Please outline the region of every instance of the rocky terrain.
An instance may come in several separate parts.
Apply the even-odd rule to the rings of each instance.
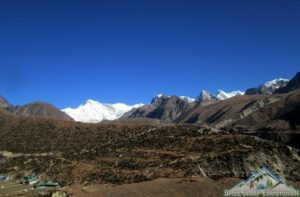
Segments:
[[[83,184],[98,183],[125,184],[161,178],[192,177],[209,177],[213,179],[218,179],[224,177],[246,177],[250,172],[263,165],[267,165],[281,175],[292,181],[299,181],[300,174],[299,150],[253,136],[239,133],[230,133],[209,127],[186,125],[180,125],[166,126],[162,125],[150,126],[129,126],[98,124],[87,124],[41,118],[17,117],[1,114],[0,127],[0,173],[6,173],[18,176],[31,172],[63,182],[65,185],[77,183]]]

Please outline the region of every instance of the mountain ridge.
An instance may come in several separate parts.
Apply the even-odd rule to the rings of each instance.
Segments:
[[[197,99],[192,98],[188,96],[170,96],[163,94],[159,94],[154,97],[149,104],[145,105],[141,103],[133,105],[127,105],[123,103],[117,103],[113,104],[100,102],[95,100],[89,99],[84,103],[75,108],[65,108],[60,110],[63,114],[58,113],[56,108],[50,104],[39,102],[35,102],[22,106],[12,106],[4,97],[0,96],[0,107],[17,115],[22,115],[29,116],[27,115],[40,116],[38,115],[55,117],[83,122],[92,123],[97,123],[106,120],[110,121],[122,118],[144,118],[163,119],[163,121],[172,122],[176,122],[184,118],[180,117],[188,114],[196,106],[205,106],[220,101],[224,101],[233,97],[238,97],[244,95],[271,95],[275,93],[282,93],[299,88],[299,81],[300,73],[297,73],[295,77],[289,81],[289,80],[280,78],[269,81],[253,89],[253,88],[248,89],[244,92],[238,90],[227,92],[219,89],[215,95],[206,90],[202,90]]]

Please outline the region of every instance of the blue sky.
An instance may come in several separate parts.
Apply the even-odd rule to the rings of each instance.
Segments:
[[[185,95],[196,97],[203,88],[213,92],[221,89],[228,91],[237,89],[244,90],[275,78],[290,78],[300,69],[300,0],[251,0],[163,1],[151,0],[147,1],[101,0],[35,0],[0,0],[0,94],[7,98],[12,104],[23,104],[33,101],[44,101],[49,102],[60,108],[77,106],[90,98],[105,102],[121,102],[132,104],[139,102],[148,103],[155,94],[162,93],[173,95]]]

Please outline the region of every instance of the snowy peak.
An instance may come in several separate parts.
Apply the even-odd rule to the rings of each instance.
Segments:
[[[132,105],[132,106],[121,103],[109,104],[104,104],[94,100],[90,99],[85,102],[86,103],[81,105],[77,108],[68,108],[61,110],[66,113],[76,121],[83,122],[92,123],[96,123],[100,122],[104,120],[114,120],[119,118],[125,113],[135,108],[143,106],[143,104],[138,104]]]
[[[230,92],[226,92],[222,90],[218,90],[217,96],[215,96],[219,99],[217,100],[225,100],[232,97],[240,95],[244,95],[245,93],[246,92],[242,92],[238,90]]]
[[[290,80],[286,79],[278,78],[280,79],[275,79],[267,82],[257,87],[247,89],[245,93],[247,95],[256,95],[260,94],[267,95],[271,95],[278,89],[285,87],[289,81]]]

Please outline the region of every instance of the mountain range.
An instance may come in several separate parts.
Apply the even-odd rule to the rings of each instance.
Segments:
[[[277,90],[286,86],[289,80],[280,78],[265,83],[255,88],[250,88],[243,92],[238,90],[230,92],[226,92],[222,90],[218,90],[217,95],[213,94],[206,90],[201,91],[197,99],[192,98],[188,96],[180,96],[159,94],[152,99],[150,103],[146,105],[142,104],[128,105],[122,103],[112,104],[104,104],[98,101],[90,100],[86,101],[86,103],[81,105],[77,108],[67,108],[62,110],[75,120],[81,122],[96,123],[105,120],[115,120],[121,118],[149,118],[158,119],[164,122],[173,122],[197,104],[197,103],[205,101],[215,101],[226,100],[235,96],[248,95],[256,95],[260,94],[265,95],[272,95]]]
[[[227,126],[232,124],[236,125],[242,121],[232,117],[242,116],[242,112],[257,105],[259,110],[261,105],[265,106],[271,103],[275,103],[281,99],[285,100],[285,96],[277,96],[278,93],[287,93],[299,89],[299,81],[300,75],[298,72],[293,79],[289,80],[280,78],[269,81],[254,88],[249,88],[244,92],[237,90],[238,91],[227,92],[219,90],[215,95],[206,90],[201,91],[197,99],[186,96],[180,96],[159,94],[152,99],[150,103],[145,105],[141,103],[133,105],[127,105],[122,103],[108,104],[90,99],[83,104],[76,108],[67,108],[60,110],[50,104],[42,102],[34,102],[21,106],[12,106],[4,97],[0,96],[0,107],[9,113],[20,116],[40,116],[66,120],[73,120],[81,122],[96,123],[103,121],[113,121],[119,119],[123,121],[134,118],[145,118],[158,120],[167,123],[204,123],[209,124],[214,123],[220,125]]]

